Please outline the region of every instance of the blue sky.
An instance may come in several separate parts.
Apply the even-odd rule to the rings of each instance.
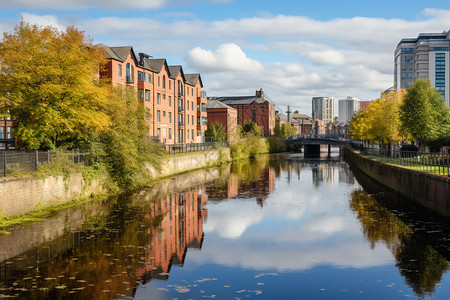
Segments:
[[[137,0],[131,1],[107,0],[0,0],[0,32],[10,32],[22,17],[27,22],[54,26],[61,29],[71,25],[83,30],[97,43],[104,43],[111,46],[131,45],[137,52],[145,52],[157,58],[165,57],[170,65],[182,64],[185,73],[201,73],[207,96],[250,95],[261,87],[282,111],[289,105],[302,113],[311,114],[311,98],[315,96],[331,96],[337,100],[352,96],[362,100],[371,100],[377,98],[381,92],[393,85],[393,51],[402,37],[416,37],[420,32],[440,32],[450,29],[450,1],[433,0],[425,1],[355,1],[334,1],[318,0],[314,1],[262,0]]]

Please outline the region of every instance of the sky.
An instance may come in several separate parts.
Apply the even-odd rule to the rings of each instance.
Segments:
[[[417,0],[339,1],[317,0],[313,1],[293,0],[136,0],[132,1],[112,0],[0,0],[0,32],[12,32],[22,17],[25,22],[46,26],[50,25],[62,30],[72,25],[83,31],[93,40],[94,44],[101,43],[111,46],[132,46],[136,53],[144,52],[156,58],[166,58],[169,65],[182,65],[185,73],[200,73],[208,96],[254,95],[261,87],[265,93],[276,105],[277,110],[284,112],[289,105],[294,110],[310,115],[312,97],[326,96],[335,98],[335,114],[337,115],[337,100],[351,96],[363,101],[377,99],[381,93],[393,85],[393,53],[399,41],[406,37],[415,37],[422,32],[441,32],[450,30],[450,0]]]

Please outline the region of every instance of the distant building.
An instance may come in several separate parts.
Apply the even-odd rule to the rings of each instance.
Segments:
[[[9,117],[7,118],[0,118],[0,149],[15,149],[16,147],[16,140],[14,136],[12,131],[13,127],[13,123]]]
[[[358,112],[360,107],[359,100],[348,95],[347,99],[343,99],[339,100],[339,122],[350,122],[354,113]]]
[[[332,97],[313,97],[312,100],[312,115],[316,119],[322,120],[324,123],[333,122],[334,114],[334,98]]]
[[[370,104],[373,101],[360,101],[359,103],[360,107],[359,105],[359,110],[362,111],[366,109]]]
[[[238,140],[237,125],[237,110],[232,107],[225,104],[219,101],[215,100],[208,100],[206,105],[206,109],[208,116],[207,124],[209,126],[215,123],[219,123],[223,125],[226,129],[227,137],[227,141],[231,142]]]
[[[415,38],[403,38],[396,47],[394,54],[394,87],[396,91],[404,88],[408,88],[412,83],[418,79],[429,79],[433,87],[440,92],[449,107],[450,99],[450,29],[449,31],[440,33],[421,33]]]
[[[262,89],[257,90],[255,96],[237,96],[215,97],[208,97],[208,100],[217,100],[234,108],[237,110],[237,123],[242,125],[247,121],[252,121],[262,128],[262,134],[266,136],[274,134],[275,118],[275,105],[266,96]]]
[[[296,122],[299,129],[297,130],[298,134],[310,134],[312,131],[313,124],[312,119],[311,117],[305,114],[292,113],[292,122]]]

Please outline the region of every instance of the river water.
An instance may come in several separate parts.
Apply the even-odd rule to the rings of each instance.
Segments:
[[[59,212],[45,221],[11,228],[9,235],[0,235],[0,298],[13,296],[22,299],[308,299],[450,299],[450,276],[449,272],[450,234],[448,220],[381,190],[360,174],[355,173],[339,158],[307,160],[300,155],[262,156],[254,162],[242,162],[221,168],[195,172],[169,179],[134,193]]]

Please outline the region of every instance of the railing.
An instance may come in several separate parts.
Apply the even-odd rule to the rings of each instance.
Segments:
[[[417,151],[413,151],[398,149],[394,149],[379,147],[365,147],[361,145],[352,144],[352,146],[355,150],[359,150],[361,154],[374,157],[376,159],[386,163],[398,165],[408,168],[432,173],[446,176],[450,176],[450,154],[442,153],[434,153]]]
[[[162,147],[166,150],[168,154],[175,154],[182,153],[197,152],[215,149],[220,146],[223,147],[229,147],[229,146],[228,142],[209,142],[207,143],[190,143],[180,144],[164,145],[163,143]]]
[[[24,174],[37,171],[39,167],[44,164],[49,163],[57,159],[63,158],[74,163],[80,163],[86,160],[88,152],[83,150],[57,151],[35,151],[13,150],[2,150],[0,153],[0,176],[15,175]]]

